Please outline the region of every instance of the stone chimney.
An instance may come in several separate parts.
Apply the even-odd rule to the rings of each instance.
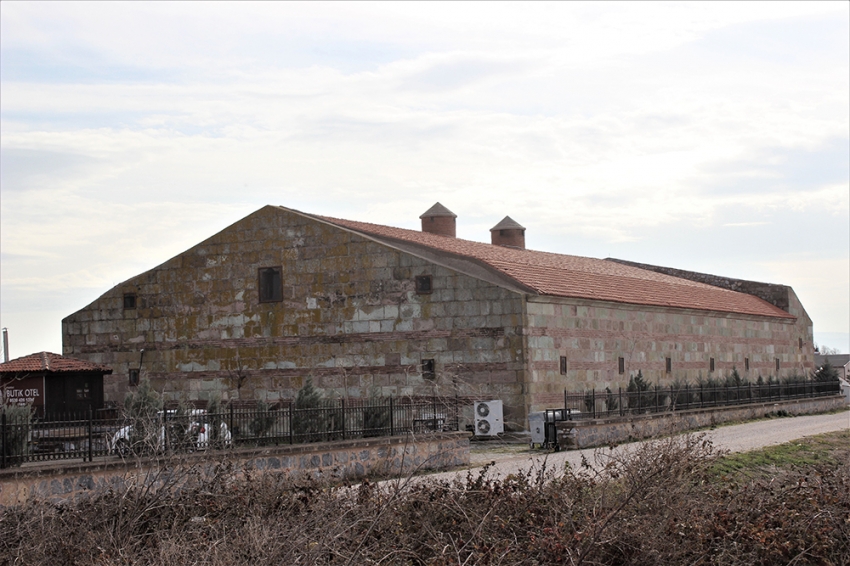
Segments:
[[[428,233],[451,237],[456,237],[456,215],[438,202],[420,216],[422,223],[422,231]]]
[[[491,244],[496,245],[521,249],[525,249],[525,228],[512,219],[508,215],[505,218],[490,230],[491,234]]]

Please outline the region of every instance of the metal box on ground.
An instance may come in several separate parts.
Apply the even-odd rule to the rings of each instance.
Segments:
[[[503,402],[500,400],[492,400],[488,401],[474,401],[474,432],[475,436],[488,437],[495,436],[504,432],[503,411]]]
[[[541,448],[546,442],[545,419],[545,413],[541,411],[542,412],[531,412],[528,417],[529,425],[529,430],[531,434],[531,448],[538,444]]]

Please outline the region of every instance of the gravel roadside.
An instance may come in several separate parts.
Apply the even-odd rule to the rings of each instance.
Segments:
[[[789,442],[801,438],[850,428],[850,409],[839,413],[790,417],[756,421],[734,425],[722,426],[715,429],[700,432],[713,442],[715,447],[733,452],[744,452]],[[611,448],[595,448],[557,452],[547,452],[540,450],[530,450],[528,445],[491,442],[473,443],[471,454],[471,468],[422,476],[431,479],[451,479],[465,477],[470,471],[474,474],[483,466],[492,462],[489,473],[492,477],[503,477],[529,470],[538,470],[544,465],[550,469],[562,469],[566,463],[575,466],[579,466],[583,457],[592,462],[595,452],[610,453]],[[626,444],[613,449],[621,450]]]

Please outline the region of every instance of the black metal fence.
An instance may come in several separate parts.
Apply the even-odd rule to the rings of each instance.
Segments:
[[[600,418],[720,406],[727,406],[837,395],[841,392],[838,380],[829,382],[806,381],[785,383],[750,384],[738,386],[686,386],[653,387],[642,390],[593,391],[582,393],[564,393],[564,417],[569,420]]]
[[[261,446],[317,442],[416,433],[459,430],[462,407],[472,401],[464,398],[407,397],[326,401],[312,408],[296,408],[294,403],[239,405],[233,403],[218,412],[177,408],[160,411],[146,420],[117,416],[117,411],[89,411],[84,414],[52,414],[38,420],[20,411],[0,411],[0,467],[16,466],[28,462],[73,459],[87,460],[112,454],[122,455],[168,453],[240,446]],[[690,409],[840,395],[840,382],[806,382],[714,387],[694,386],[651,388],[640,391],[625,390],[564,394],[564,410],[558,419],[578,420]]]
[[[28,415],[0,413],[0,467],[16,466],[28,462],[70,459],[88,460],[112,454],[124,456],[199,450],[237,446],[261,446],[304,443],[406,434],[459,430],[461,405],[467,401],[457,398],[420,397],[388,398],[325,401],[311,408],[296,408],[294,403],[238,405],[234,403],[215,413],[199,409],[168,409],[144,419],[123,417],[105,412],[88,412],[84,414],[53,414],[39,420]]]

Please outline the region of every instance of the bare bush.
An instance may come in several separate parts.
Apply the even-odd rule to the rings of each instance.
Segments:
[[[712,467],[719,455],[701,436],[690,435],[627,447],[624,451],[598,452],[595,459],[565,470],[540,469],[497,479],[482,471],[451,482],[422,479],[345,485],[273,473],[253,474],[224,461],[195,466],[175,465],[153,477],[126,483],[87,499],[59,504],[37,501],[3,510],[0,520],[0,564],[186,564],[233,565],[263,563],[312,564],[518,565],[523,564],[849,564],[850,556],[850,466],[811,466],[778,472],[769,479],[749,480],[719,476]]]

